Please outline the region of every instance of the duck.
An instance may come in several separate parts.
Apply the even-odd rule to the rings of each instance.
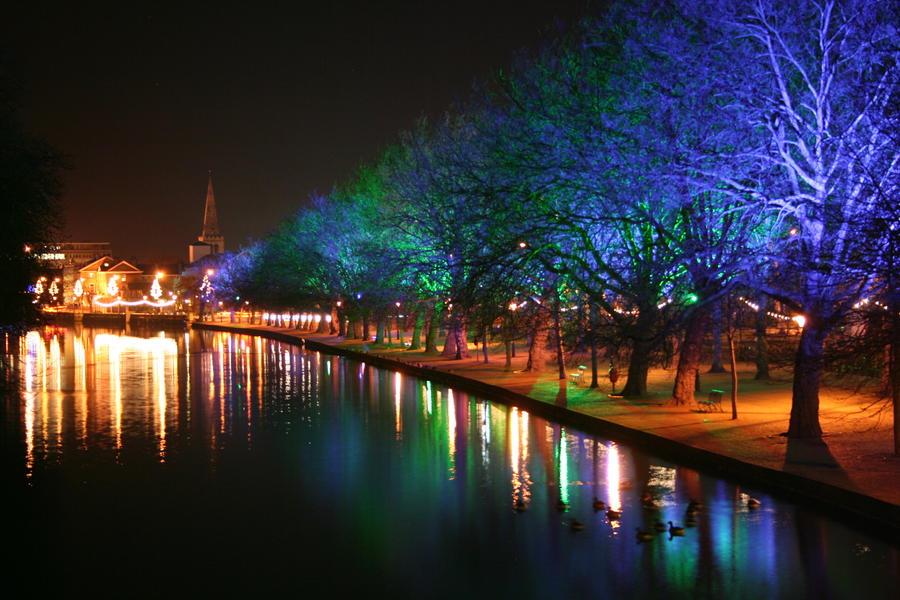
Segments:
[[[666,526],[662,521],[658,520],[657,519],[653,526],[656,531],[662,532],[666,530]]]
[[[668,521],[669,529],[670,536],[684,536],[684,527],[679,526],[675,526],[672,521]]]
[[[596,497],[594,497],[593,503],[593,507],[595,511],[597,511],[604,510],[606,507],[604,502],[600,500]]]
[[[644,492],[640,498],[641,504],[644,509],[651,510],[655,510],[660,508],[649,492]]]
[[[606,511],[606,516],[611,520],[616,520],[620,518],[621,516],[621,511],[610,508]]]
[[[644,531],[639,528],[636,528],[636,537],[638,542],[651,541],[654,536],[650,532]]]
[[[520,499],[516,502],[515,507],[516,511],[521,512],[527,510],[527,504],[522,500]]]
[[[750,509],[757,509],[759,508],[761,504],[759,500],[751,497],[747,501],[747,507]]]
[[[557,503],[557,508],[560,512],[564,512],[568,507],[568,504],[564,501],[561,498]]]
[[[584,525],[580,521],[573,519],[570,524],[571,529],[574,531],[580,531],[584,529]]]

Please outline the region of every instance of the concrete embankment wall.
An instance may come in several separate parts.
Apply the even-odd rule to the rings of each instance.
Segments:
[[[80,324],[86,327],[98,327],[114,329],[129,327],[169,330],[174,329],[184,330],[187,326],[187,319],[185,315],[175,315],[140,313],[104,313],[82,312],[54,312],[45,314],[45,318],[51,323],[59,325],[71,325]]]

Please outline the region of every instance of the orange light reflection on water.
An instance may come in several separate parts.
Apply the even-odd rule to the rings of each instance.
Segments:
[[[450,480],[454,480],[456,473],[456,424],[455,405],[453,391],[448,389],[447,394],[448,428],[448,446],[449,464],[448,475]]]
[[[510,463],[512,474],[511,482],[512,486],[512,501],[514,506],[520,500],[527,504],[531,499],[530,486],[530,475],[527,468],[529,458],[528,435],[528,423],[529,413],[520,410],[514,406],[510,411],[509,422]]]
[[[614,442],[610,442],[607,451],[607,474],[608,506],[616,510],[621,510],[620,485],[620,466],[618,446]],[[614,530],[620,527],[619,520],[611,520],[611,525]]]
[[[401,412],[401,391],[402,377],[399,371],[395,373],[394,381],[395,393],[395,431],[396,439],[401,439],[403,428]]]

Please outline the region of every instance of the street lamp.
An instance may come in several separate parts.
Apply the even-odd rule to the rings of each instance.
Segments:
[[[515,358],[516,354],[515,347],[515,341],[514,337],[516,325],[515,322],[515,318],[516,310],[520,307],[516,302],[512,302],[508,305],[511,312],[510,325],[511,325],[509,334],[511,338],[510,343],[510,358]]]

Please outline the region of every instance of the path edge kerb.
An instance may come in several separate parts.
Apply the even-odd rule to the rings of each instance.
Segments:
[[[342,356],[380,367],[398,371],[447,385],[527,410],[533,414],[571,426],[586,432],[634,444],[657,453],[664,458],[706,471],[727,480],[738,479],[777,495],[785,496],[791,500],[799,500],[828,514],[833,518],[865,529],[871,533],[894,542],[900,537],[900,507],[873,497],[794,474],[765,467],[702,449],[545,402],[490,384],[437,369],[426,368],[366,353],[338,347],[292,334],[249,327],[231,327],[223,324],[191,322],[193,328],[259,336],[321,352]]]

